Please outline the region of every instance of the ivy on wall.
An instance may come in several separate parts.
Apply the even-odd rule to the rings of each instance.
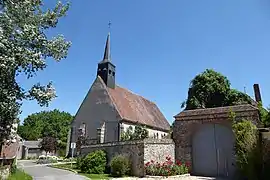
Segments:
[[[239,178],[245,178],[254,180],[258,180],[260,179],[261,165],[260,146],[259,137],[259,133],[257,127],[252,122],[252,121],[245,119],[240,120],[236,120],[236,116],[234,112],[231,111],[229,116],[232,121],[232,129],[235,135],[235,150],[236,164],[239,174],[238,173]]]

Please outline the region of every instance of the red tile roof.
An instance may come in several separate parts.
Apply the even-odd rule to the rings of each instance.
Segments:
[[[174,116],[176,119],[177,120],[182,120],[187,118],[191,119],[196,117],[200,117],[199,118],[205,115],[222,114],[226,114],[224,115],[229,116],[229,112],[233,112],[238,113],[250,111],[256,111],[257,113],[258,108],[249,104],[245,104],[243,105],[227,106],[223,107],[207,108],[203,109],[185,110]]]
[[[170,125],[167,120],[164,116],[159,109],[156,104],[148,100],[141,96],[137,95],[130,91],[124,88],[120,87],[116,85],[115,89],[107,88],[110,96],[123,120],[125,120],[129,121],[133,123],[137,123],[145,125],[159,129],[168,131],[170,129]]]
[[[7,159],[11,159],[15,158],[19,147],[19,142],[17,141],[15,142],[5,143],[2,148],[1,155],[0,154],[0,159],[4,159],[3,158]]]

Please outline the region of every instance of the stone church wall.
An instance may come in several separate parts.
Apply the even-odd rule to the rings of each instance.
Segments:
[[[156,162],[164,162],[166,157],[170,156],[174,162],[175,158],[174,159],[175,154],[175,149],[174,142],[170,139],[144,139],[146,140],[134,141],[124,141],[109,143],[99,144],[86,146],[82,147],[82,155],[87,154],[96,150],[104,150],[107,154],[108,164],[114,156],[120,154],[127,156],[130,160],[132,165],[131,170],[132,168],[132,174],[136,176],[141,177],[145,175],[144,166],[145,163],[152,160]]]

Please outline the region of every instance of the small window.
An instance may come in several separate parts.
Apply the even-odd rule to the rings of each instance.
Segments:
[[[111,72],[113,71],[109,70],[109,74],[113,73]]]
[[[111,73],[114,75],[112,76],[115,76],[115,72]]]
[[[157,132],[157,139],[159,139],[159,134]]]

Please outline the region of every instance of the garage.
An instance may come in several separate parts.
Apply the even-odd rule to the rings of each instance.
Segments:
[[[198,129],[193,135],[192,140],[192,158],[193,170],[194,174],[200,175],[211,176],[216,176],[229,177],[233,175],[235,170],[234,161],[234,135],[232,131],[229,127],[219,124],[210,123],[208,124],[202,124]]]

